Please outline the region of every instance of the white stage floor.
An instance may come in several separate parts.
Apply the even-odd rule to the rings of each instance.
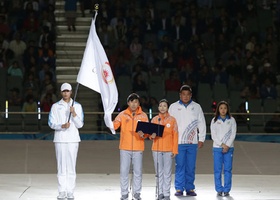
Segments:
[[[178,198],[173,195],[174,191],[173,186],[171,190],[172,194],[170,199],[174,200],[178,199],[195,200],[217,200],[221,199],[232,200],[280,200],[280,176],[264,175],[233,175],[233,187],[229,197],[217,197],[213,187],[213,176],[198,174],[196,177],[196,183],[198,196],[194,197],[182,197]],[[57,195],[56,178],[56,174],[7,174],[5,175],[0,175],[0,190],[1,200],[14,200],[18,199],[27,200],[55,200]],[[120,196],[119,183],[119,174],[78,174],[77,179],[77,186],[75,192],[75,200],[119,200]],[[155,200],[155,179],[154,175],[148,174],[144,174],[143,177],[142,200]]]
[[[217,200],[221,199],[234,200],[280,200],[280,143],[235,142],[235,150],[233,172],[233,186],[229,197],[217,197],[214,189],[211,150],[211,141],[206,141],[204,148],[199,151],[197,163],[196,187],[197,197],[182,197],[178,198],[173,195],[175,191],[172,183],[171,194],[171,200],[183,199],[190,200]],[[55,160],[53,143],[50,141],[19,140],[21,141],[6,140],[8,141],[0,140],[0,200],[55,200],[57,195],[56,164]],[[118,141],[82,141],[80,145],[77,167],[77,184],[75,192],[75,200],[117,200],[120,198],[119,177],[119,160]],[[155,177],[149,141],[145,149],[143,164],[143,177],[142,200],[155,200]]]

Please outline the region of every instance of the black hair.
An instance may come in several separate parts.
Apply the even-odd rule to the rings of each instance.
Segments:
[[[230,118],[231,117],[229,104],[225,101],[220,101],[217,105],[216,109],[215,114],[214,122],[216,122],[220,114],[219,111],[219,107],[224,104],[225,106],[226,104],[227,109],[227,113],[226,113],[229,117]]]
[[[136,99],[138,99],[140,102],[140,98],[138,94],[134,93],[133,93],[129,95],[127,99],[127,102],[132,101]]]
[[[159,102],[159,104],[163,102],[165,102],[169,108],[169,103],[167,99],[161,99]]]
[[[190,86],[188,85],[183,85],[182,87],[181,85],[180,92],[180,93],[184,90],[190,91],[192,94],[192,90]]]

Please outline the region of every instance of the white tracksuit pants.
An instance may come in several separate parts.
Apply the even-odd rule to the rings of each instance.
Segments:
[[[173,161],[172,156],[172,152],[161,152],[153,151],[153,157],[156,175],[156,182],[158,190],[158,194],[162,194],[165,196],[170,196],[170,192],[172,177],[172,165]]]
[[[141,151],[136,151],[120,150],[120,177],[121,195],[127,195],[129,191],[128,189],[129,185],[129,177],[130,165],[132,164],[133,173],[132,194],[141,193],[142,185],[142,162],[143,152]]]
[[[57,171],[58,185],[58,191],[61,192],[73,193],[76,183],[76,163],[79,144],[78,142],[72,143],[57,143],[56,141],[55,146],[56,155],[57,163],[57,167],[58,173]]]

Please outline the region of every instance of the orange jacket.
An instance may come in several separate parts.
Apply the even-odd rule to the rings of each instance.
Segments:
[[[171,152],[174,154],[178,154],[178,129],[176,119],[167,113],[166,117],[161,114],[158,115],[153,118],[151,122],[156,124],[160,123],[159,124],[166,126],[164,128],[163,136],[161,137],[156,137],[153,141],[152,150],[155,151]],[[160,122],[159,119],[159,118],[161,118]]]
[[[144,151],[144,138],[141,138],[135,131],[137,126],[137,122],[139,121],[148,122],[148,118],[146,114],[142,110],[140,105],[136,111],[134,117],[130,109],[131,108],[128,108],[118,114],[113,122],[115,131],[116,129],[121,128],[120,135],[120,140],[119,149],[124,150]]]

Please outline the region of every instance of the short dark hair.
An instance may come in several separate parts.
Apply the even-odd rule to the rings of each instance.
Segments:
[[[182,87],[181,85],[180,92],[182,92],[184,90],[190,91],[192,94],[192,90],[190,86],[188,85],[183,85]]]
[[[134,93],[133,93],[129,95],[127,99],[127,102],[132,101],[136,99],[140,100],[140,98],[138,94]]]

